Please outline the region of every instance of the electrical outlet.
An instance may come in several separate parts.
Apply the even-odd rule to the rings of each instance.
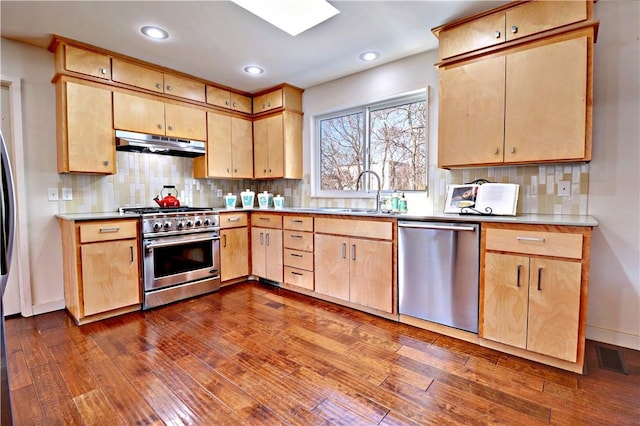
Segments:
[[[291,188],[285,188],[284,195],[286,197],[290,197],[291,195]]]
[[[219,197],[217,198],[222,197],[222,191],[221,189],[217,189],[216,194],[216,196]]]
[[[560,196],[570,196],[570,188],[571,186],[570,181],[560,181],[558,182],[557,195]]]
[[[62,191],[62,200],[65,201],[69,201],[73,199],[72,189],[70,188],[64,188],[63,186]]]
[[[47,192],[48,194],[48,200],[51,201],[58,201],[59,199],[59,197],[58,188],[48,188]]]

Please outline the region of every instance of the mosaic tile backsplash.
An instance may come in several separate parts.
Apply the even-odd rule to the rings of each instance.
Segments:
[[[285,207],[317,207],[322,206],[371,207],[372,199],[312,198],[310,177],[307,173],[302,180],[265,180],[193,179],[193,159],[140,153],[117,152],[117,174],[108,176],[77,175],[73,174],[59,175],[59,188],[72,187],[73,201],[58,201],[60,213],[108,212],[122,207],[137,206],[155,206],[153,198],[161,192],[163,185],[175,185],[182,205],[220,208],[224,207],[223,195],[230,192],[236,194],[248,188],[258,192],[266,190],[275,195],[291,193],[285,200]],[[482,178],[495,182],[508,182],[521,184],[517,213],[564,214],[587,214],[589,164],[564,164],[558,165],[496,167],[447,171],[430,165],[428,191],[408,193],[409,212],[440,212],[443,208],[447,185],[465,183]],[[571,186],[570,196],[557,197],[558,181],[569,181]],[[218,189],[223,196],[218,197]]]

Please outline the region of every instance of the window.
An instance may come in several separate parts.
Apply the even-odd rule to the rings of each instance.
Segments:
[[[365,169],[379,174],[382,190],[414,191],[426,189],[427,175],[427,130],[426,126],[427,112],[426,91],[387,101],[316,117],[316,148],[319,160],[315,182],[317,195],[346,195],[351,193],[377,189],[377,184],[370,174],[358,186],[358,177]]]

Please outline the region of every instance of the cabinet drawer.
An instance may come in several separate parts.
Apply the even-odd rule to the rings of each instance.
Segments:
[[[578,234],[536,231],[529,231],[505,229],[486,229],[486,249],[491,250],[560,257],[578,259],[582,259],[582,252],[583,234]]]
[[[507,41],[513,40],[587,19],[588,12],[587,7],[587,1],[533,1],[518,6],[506,11],[506,35]]]
[[[195,80],[170,74],[164,74],[164,93],[187,99],[201,102],[205,102],[205,84]]]
[[[313,230],[313,216],[284,216],[283,219],[283,225],[284,229],[312,232]]]
[[[102,241],[125,239],[137,238],[138,234],[137,227],[137,221],[133,220],[128,220],[126,221],[112,221],[90,222],[82,223],[79,225],[80,235],[80,242],[83,243]]]
[[[300,250],[309,251],[313,251],[313,233],[288,230],[284,230],[284,247],[289,248]]]
[[[163,93],[163,74],[158,71],[143,67],[133,63],[114,58],[112,61],[112,79],[114,81],[156,92]]]
[[[248,222],[248,217],[247,213],[220,213],[220,229],[230,228],[241,227],[246,227]]]
[[[321,233],[379,239],[384,239],[391,240],[393,226],[391,222],[385,222],[349,219],[335,219],[329,218],[315,217],[315,233]]]
[[[313,271],[314,259],[313,253],[302,251],[285,248],[283,254],[284,252],[284,257],[283,262],[285,266],[288,266],[306,270],[309,271]]]
[[[285,266],[284,271],[284,279],[285,283],[311,290],[315,289],[314,288],[314,276],[313,272],[303,270]]]
[[[251,222],[253,226],[268,228],[282,229],[282,216],[278,215],[253,213],[251,217]]]

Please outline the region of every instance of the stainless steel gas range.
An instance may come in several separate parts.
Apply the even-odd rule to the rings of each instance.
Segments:
[[[142,222],[143,284],[143,309],[147,309],[218,290],[220,286],[220,257],[219,214],[207,208],[180,207],[176,208],[155,208],[123,208],[123,212],[140,214]]]

